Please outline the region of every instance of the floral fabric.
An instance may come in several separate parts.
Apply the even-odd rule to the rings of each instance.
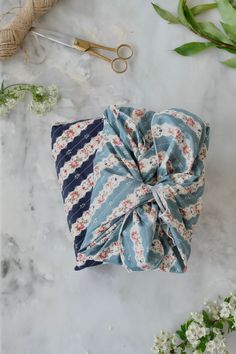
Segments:
[[[71,234],[73,238],[76,257],[76,270],[104,263],[122,264],[128,271],[141,271],[151,269],[173,272],[185,272],[190,254],[192,231],[198,219],[201,208],[201,199],[204,188],[204,161],[208,147],[209,129],[208,125],[195,115],[181,109],[169,109],[158,113],[125,107],[112,106],[106,109],[102,118],[52,126],[52,155],[55,162],[59,182],[61,186],[64,205]]]

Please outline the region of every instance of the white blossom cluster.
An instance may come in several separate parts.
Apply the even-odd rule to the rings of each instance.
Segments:
[[[58,99],[58,90],[56,86],[52,85],[47,88],[41,87],[37,87],[35,91],[32,94],[33,98],[29,106],[30,110],[36,113],[37,114],[42,115],[47,113],[52,110],[53,106],[57,103]]]
[[[161,331],[159,337],[155,337],[154,342],[154,344],[152,350],[155,353],[171,353],[172,350],[177,349],[178,339],[177,335],[175,334],[170,334],[169,332]]]
[[[195,320],[193,320],[193,321],[189,326],[187,332],[186,330],[186,335],[187,339],[194,349],[195,348],[196,348],[200,342],[200,338],[204,337],[207,333],[207,329],[208,330],[204,325],[203,321],[202,319],[201,323],[195,322]],[[193,315],[196,316],[196,315],[197,314]]]
[[[24,98],[25,94],[25,92],[21,90],[17,89],[15,89],[8,92],[0,93],[0,116],[6,115],[8,113],[15,107],[18,101]]]
[[[3,85],[0,91],[0,116],[6,115],[15,107],[18,101],[24,98],[26,92],[30,92],[32,95],[32,100],[29,105],[29,109],[35,113],[41,115],[45,114],[52,110],[53,106],[57,103],[58,99],[58,90],[56,86],[52,85],[47,88],[40,86],[33,85],[29,84],[15,84],[4,88]]]
[[[206,353],[215,354],[228,354],[224,336],[227,332],[236,330],[236,294],[231,294],[222,301],[221,302],[217,301],[205,303],[205,309],[201,312],[192,312],[189,320],[181,326],[181,329],[176,331],[176,333],[172,334],[167,332],[161,331],[160,335],[154,339],[154,344],[152,348],[152,351],[157,354],[193,353],[194,354]]]

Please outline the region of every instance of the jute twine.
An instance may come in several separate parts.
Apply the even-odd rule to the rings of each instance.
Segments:
[[[30,30],[32,26],[33,22],[46,13],[59,1],[57,0],[27,0],[24,6],[20,8],[18,13],[10,22],[6,27],[0,30],[0,59],[6,59],[11,56],[15,54],[21,43],[26,35]]]

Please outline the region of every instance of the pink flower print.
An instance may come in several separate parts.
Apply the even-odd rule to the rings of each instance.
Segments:
[[[73,130],[72,129],[68,129],[70,130],[66,131],[66,134],[67,138],[72,138],[75,134]]]
[[[189,147],[186,145],[185,144],[182,150],[184,154],[188,154],[189,152]]]
[[[77,168],[79,165],[77,161],[72,161],[70,164],[71,167],[73,168]]]
[[[145,166],[144,162],[139,162],[138,165],[140,170],[142,170],[146,167]]]
[[[77,257],[76,258],[77,262],[84,263],[86,260],[86,256],[84,254],[78,253]]]
[[[146,270],[150,269],[151,268],[150,265],[149,265],[146,263],[142,264],[144,261],[142,259],[140,260],[139,261],[140,264],[141,262],[140,267],[141,269]]]
[[[76,200],[78,197],[78,192],[75,192],[75,191],[71,193],[71,196],[72,200]]]
[[[145,185],[143,185],[141,189],[142,193],[141,196],[144,195],[149,192],[149,190],[147,186]]]
[[[89,245],[90,248],[96,246],[96,241],[92,241]]]
[[[144,112],[143,111],[139,109],[135,109],[132,114],[132,117],[136,118],[135,117],[139,118],[144,117]]]
[[[98,199],[98,203],[102,204],[105,200],[104,196],[100,196]]]
[[[131,207],[132,205],[132,204],[130,200],[127,200],[123,201],[123,206],[127,209]]]
[[[118,241],[115,241],[113,245],[115,246],[113,247],[119,248],[120,244]]]
[[[178,228],[178,231],[181,235],[184,234],[184,233],[186,229],[183,224],[180,224]]]
[[[113,138],[113,143],[114,145],[118,145],[121,146],[122,144],[120,139],[118,138],[120,137],[117,137]]]
[[[106,251],[102,251],[99,256],[100,259],[103,260],[107,258],[107,252]]]
[[[169,133],[167,134],[174,135],[175,131],[175,130],[169,127],[167,131]]]
[[[81,222],[76,225],[76,230],[80,232],[81,231],[85,228],[85,226],[83,222]]]
[[[131,127],[130,128],[126,122],[125,127],[126,131],[131,135],[132,135],[134,131]]]
[[[107,231],[107,227],[105,225],[101,225],[98,229],[99,233],[101,233]]]
[[[193,119],[189,117],[189,119],[188,117],[186,121],[188,125],[193,127],[195,124]]]
[[[184,216],[186,216],[186,212],[185,209],[180,208],[179,210],[181,215]]]
[[[157,155],[159,163],[161,163],[162,162],[164,158],[164,154],[162,152],[158,152],[160,153],[157,153]]]
[[[131,234],[131,238],[133,241],[137,241],[138,239],[138,233],[135,231],[134,230]]]

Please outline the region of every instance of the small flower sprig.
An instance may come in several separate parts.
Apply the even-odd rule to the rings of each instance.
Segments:
[[[43,115],[47,113],[52,110],[53,106],[57,103],[58,99],[58,88],[54,85],[47,87],[40,85],[21,83],[10,85],[5,87],[3,82],[1,86],[0,93],[0,115],[2,116],[8,114],[16,105],[18,101],[22,100],[27,92],[31,93],[32,99],[29,105],[29,109],[33,112],[39,115]]]
[[[190,318],[173,334],[165,331],[161,331],[160,335],[155,338],[152,350],[155,354],[184,354],[191,353],[195,354],[204,353],[209,353],[228,354],[228,353],[225,341],[225,334],[236,330],[236,293],[232,293],[224,299],[219,297],[218,301],[205,303],[205,307],[204,311],[191,313]]]

